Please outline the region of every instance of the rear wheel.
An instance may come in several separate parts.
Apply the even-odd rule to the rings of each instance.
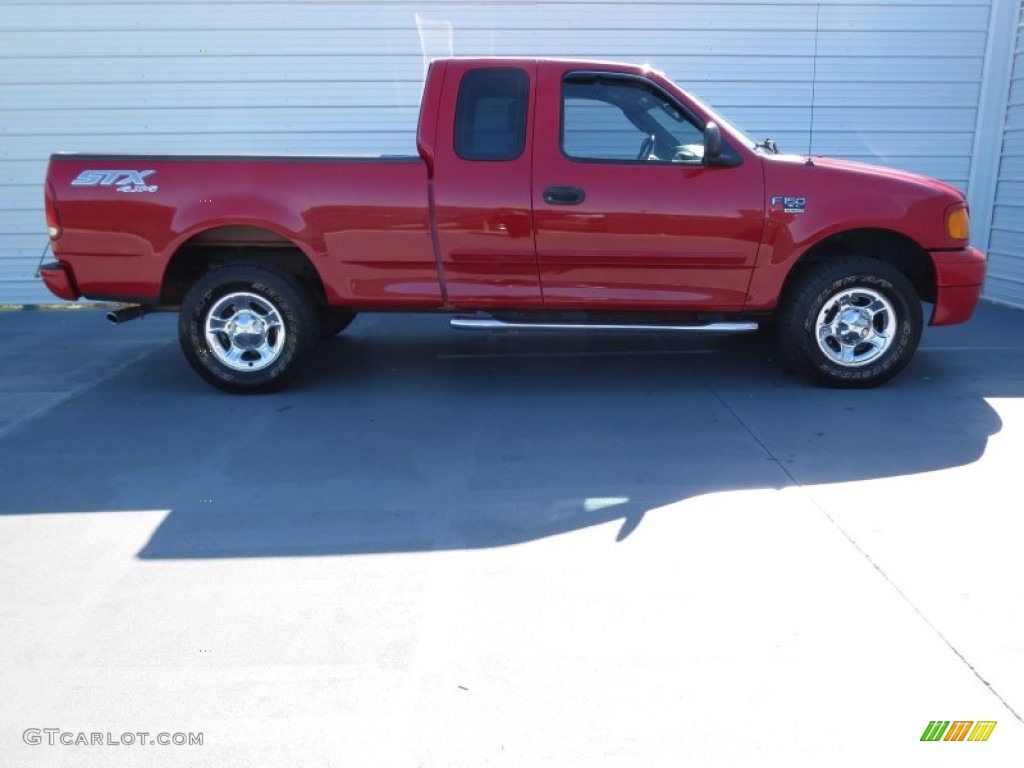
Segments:
[[[782,353],[791,366],[830,386],[856,388],[876,386],[892,378],[908,364],[918,346],[922,329],[922,312],[919,298],[907,277],[887,263],[864,257],[847,257],[817,266],[800,277],[787,293],[779,312],[778,329]]]
[[[280,390],[292,380],[315,347],[319,334],[319,319],[315,306],[298,281],[259,264],[228,264],[214,269],[198,280],[185,296],[179,317],[179,339],[186,358],[197,373],[213,386],[232,393],[260,393]]]

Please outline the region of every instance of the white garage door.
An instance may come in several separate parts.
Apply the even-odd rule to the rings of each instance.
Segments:
[[[991,0],[901,0],[900,4],[790,1],[785,3],[609,2],[483,2],[479,0],[447,2],[151,2],[4,3],[0,39],[0,302],[49,300],[32,274],[45,241],[40,188],[48,155],[54,150],[269,153],[414,153],[414,128],[425,60],[436,55],[552,55],[608,58],[650,63],[705,98],[754,135],[773,137],[784,151],[821,153],[878,162],[932,175],[966,188],[969,175]]]
[[[997,183],[989,250],[990,262],[986,293],[988,298],[1024,308],[1024,7],[1018,19],[1016,46],[1003,141],[1003,147]]]

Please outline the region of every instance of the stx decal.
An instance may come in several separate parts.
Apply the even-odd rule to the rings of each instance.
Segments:
[[[70,183],[75,186],[116,186],[118,192],[154,192],[158,190],[157,186],[146,185],[146,177],[154,173],[154,170],[137,171],[133,170],[87,170],[82,172]]]
[[[921,737],[920,741],[987,741],[998,721],[953,721],[931,721]]]

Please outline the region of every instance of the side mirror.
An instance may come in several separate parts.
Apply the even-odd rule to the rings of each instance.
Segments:
[[[715,122],[709,121],[706,125],[704,131],[704,162],[708,165],[715,165],[721,153],[722,141],[721,131]]]

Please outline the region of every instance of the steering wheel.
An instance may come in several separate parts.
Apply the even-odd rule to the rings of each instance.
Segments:
[[[641,144],[637,157],[637,160],[647,160],[652,156],[655,145],[655,137],[653,134],[645,137]]]

